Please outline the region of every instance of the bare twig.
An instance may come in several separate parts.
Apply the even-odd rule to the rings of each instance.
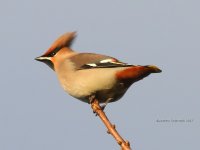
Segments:
[[[121,147],[122,150],[131,150],[130,144],[129,142],[124,140],[117,131],[115,127],[115,125],[111,124],[111,123],[104,112],[101,108],[97,99],[96,99],[91,103],[91,107],[93,110],[99,117],[107,128],[108,129],[107,133],[112,135],[116,141]]]

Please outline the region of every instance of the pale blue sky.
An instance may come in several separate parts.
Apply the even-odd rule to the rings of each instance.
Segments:
[[[90,106],[71,97],[62,90],[53,71],[45,65],[34,60],[35,57],[43,54],[56,38],[67,31],[78,31],[78,36],[73,46],[74,49],[80,52],[92,52],[110,55],[128,63],[145,65],[154,63],[164,71],[160,74],[153,74],[132,86],[120,101],[108,105],[105,111],[112,122],[116,124],[118,130],[124,138],[129,140],[134,150],[193,150],[200,149],[200,106],[199,85],[200,69],[199,65],[200,49],[200,2],[196,0],[125,0],[103,0],[99,1],[89,0],[60,0],[54,1],[42,0],[0,0],[0,15],[1,69],[0,120],[0,150],[49,150],[86,149],[107,150],[120,149],[110,135],[106,134],[106,130],[99,119],[92,112]],[[180,119],[191,122],[180,123],[168,122],[162,123],[155,120],[163,120]]]

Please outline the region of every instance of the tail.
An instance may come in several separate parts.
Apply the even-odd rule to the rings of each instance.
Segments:
[[[132,84],[133,83],[142,79],[145,77],[146,77],[152,73],[158,73],[162,72],[162,70],[155,66],[151,65],[146,65],[148,66],[133,66],[125,69],[121,71],[117,72],[116,77],[119,80],[121,80]]]
[[[148,70],[152,73],[161,73],[163,71],[156,66],[152,65],[146,65],[148,66],[143,66],[149,69]]]

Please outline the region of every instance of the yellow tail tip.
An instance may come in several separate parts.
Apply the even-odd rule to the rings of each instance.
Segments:
[[[152,73],[158,73],[162,72],[162,70],[156,66],[152,65],[148,65],[147,67],[151,69]]]

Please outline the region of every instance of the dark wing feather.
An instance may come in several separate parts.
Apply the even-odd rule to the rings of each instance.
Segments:
[[[134,65],[124,64],[126,63],[120,64],[111,63],[107,62],[109,63],[97,63],[95,64],[97,66],[94,66],[94,64],[85,64],[86,65],[80,66],[82,67],[78,70],[83,69],[87,69],[102,68],[110,68],[123,67],[127,67],[132,66]]]
[[[74,64],[77,70],[87,69],[102,68],[108,68],[123,67],[134,66],[132,65],[121,62],[114,58],[109,56],[97,54],[91,53],[80,53],[80,54],[73,56],[70,59]]]

